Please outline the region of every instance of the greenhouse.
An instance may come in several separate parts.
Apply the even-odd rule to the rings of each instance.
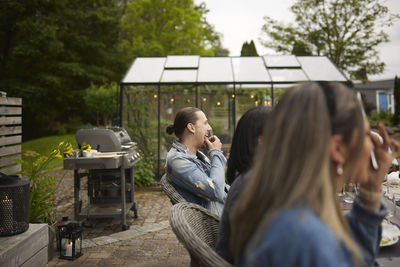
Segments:
[[[128,132],[133,140],[138,143],[139,148],[146,159],[152,158],[157,180],[163,172],[165,158],[174,137],[167,134],[164,128],[173,123],[175,112],[186,106],[195,106],[201,108],[209,119],[214,132],[222,140],[224,152],[228,152],[236,123],[244,112],[256,105],[268,105],[272,106],[279,101],[279,95],[288,87],[298,82],[307,81],[331,81],[349,83],[348,79],[326,56],[267,55],[259,57],[212,57],[190,56],[138,57],[134,61],[120,84],[119,99],[119,122]]]

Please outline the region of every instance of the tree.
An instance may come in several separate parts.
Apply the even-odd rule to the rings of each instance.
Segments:
[[[258,56],[258,54],[253,40],[252,39],[250,43],[247,42],[243,43],[241,51],[241,56]]]
[[[208,11],[203,3],[198,6],[194,5],[193,0],[137,0],[127,3],[124,16],[121,21],[122,35],[121,49],[124,53],[129,63],[137,56],[160,56],[190,54],[209,56],[213,56],[215,47],[221,51],[220,42],[220,36],[206,20],[205,15]]]
[[[86,91],[84,98],[85,102],[85,106],[95,118],[96,122],[96,126],[100,126],[102,121],[102,126],[107,126],[109,122],[116,114],[117,101],[116,96],[118,87],[116,83],[109,84],[105,84],[101,86],[96,86],[92,84]]]
[[[379,0],[299,0],[290,8],[295,16],[295,24],[285,25],[268,17],[264,18],[266,22],[261,29],[267,35],[268,39],[261,42],[267,47],[272,48],[279,52],[290,53],[298,55],[324,55],[331,59],[339,68],[349,74],[351,79],[367,81],[369,75],[382,73],[385,65],[379,59],[377,46],[384,42],[388,42],[388,35],[382,30],[392,25],[399,15],[389,14],[387,7],[381,4]]]
[[[395,112],[393,118],[393,124],[396,125],[400,124],[400,79],[396,76],[395,75],[394,84],[394,96]]]
[[[85,1],[73,0],[50,1],[44,0],[27,0],[25,1],[2,1],[0,8],[0,87],[11,96],[22,97],[24,102],[24,115],[23,126],[24,138],[29,138],[57,133],[63,123],[67,123],[72,116],[79,116],[84,113],[83,96],[84,90],[89,87],[91,83],[100,84],[120,79],[125,69],[118,51],[119,23],[121,12],[120,1],[89,0]]]

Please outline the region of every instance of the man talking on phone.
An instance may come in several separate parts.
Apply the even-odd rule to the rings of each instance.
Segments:
[[[191,107],[187,107],[178,111],[175,117],[174,124],[167,127],[166,132],[170,134],[174,133],[178,139],[173,142],[172,147],[167,155],[165,169],[166,167],[167,179],[175,188],[178,192],[186,201],[198,204],[208,209],[213,213],[219,216],[221,215],[229,186],[225,184],[225,169],[226,159],[221,151],[222,143],[216,135],[209,136],[212,129],[204,112],[197,108]],[[208,151],[208,157],[203,153],[199,149],[205,146]]]

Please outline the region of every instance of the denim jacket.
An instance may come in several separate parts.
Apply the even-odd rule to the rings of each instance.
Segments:
[[[186,146],[175,140],[167,155],[165,169],[166,167],[167,178],[173,185],[178,192],[186,201],[198,204],[208,209],[212,212],[220,216],[222,212],[223,207],[226,197],[225,187],[229,188],[225,183],[225,169],[226,159],[220,150],[210,150],[209,154],[211,161],[199,150],[195,156]]]
[[[317,215],[309,208],[305,205],[299,205],[281,212],[271,221],[266,229],[262,232],[259,241],[250,241],[247,245],[242,259],[238,260],[239,266],[321,266],[325,267],[344,266],[353,266],[352,257],[350,252],[343,243],[325,223],[321,221]],[[387,212],[386,206],[382,203],[380,211],[375,211],[364,206],[357,198],[350,213],[346,215],[350,230],[353,239],[358,245],[360,249],[362,260],[362,266],[373,266],[379,247],[381,236],[381,223]]]

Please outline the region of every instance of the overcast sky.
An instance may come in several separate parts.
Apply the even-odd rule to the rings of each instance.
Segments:
[[[223,34],[223,46],[229,49],[231,56],[239,56],[242,45],[245,41],[254,40],[257,50],[260,55],[267,54],[274,54],[275,52],[262,46],[258,40],[262,35],[261,28],[264,23],[263,17],[268,16],[279,21],[283,21],[287,23],[293,22],[294,18],[289,8],[296,0],[195,0],[196,5],[204,1],[209,11],[207,15],[208,22],[214,25],[216,31]],[[371,80],[375,80],[389,78],[393,78],[396,74],[400,77],[400,20],[396,24],[387,30],[390,39],[390,43],[381,44],[378,48],[380,53],[380,57],[386,64],[385,72],[380,75],[370,77]],[[391,13],[400,13],[400,0],[388,0],[384,1],[388,7]]]

